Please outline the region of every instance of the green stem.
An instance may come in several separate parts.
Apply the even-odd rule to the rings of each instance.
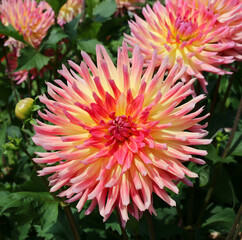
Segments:
[[[212,177],[211,184],[205,197],[204,202],[199,214],[196,225],[197,225],[200,229],[201,225],[202,218],[205,212],[207,206],[210,201],[212,195],[216,184],[217,179],[221,172],[221,169],[222,163],[217,163],[215,166],[215,170],[213,175]]]
[[[239,107],[237,111],[236,117],[235,120],[230,136],[226,147],[222,155],[222,158],[225,158],[227,155],[231,145],[233,138],[239,122],[241,113],[242,111],[242,98],[241,96]]]
[[[220,75],[217,81],[216,85],[215,90],[211,104],[210,111],[210,115],[208,119],[208,124],[214,112],[216,102],[217,98],[220,85],[222,76]]]
[[[194,187],[188,190],[187,208],[187,225],[192,225],[193,221],[194,205],[194,190],[195,188]]]
[[[220,162],[215,165],[215,170],[214,174],[212,178],[210,187],[207,193],[205,198],[204,203],[200,211],[200,213],[197,220],[197,226],[200,227],[201,225],[201,221],[207,206],[213,193],[217,179],[221,171],[222,163]],[[225,158],[227,155],[234,136],[235,132],[237,128],[241,113],[242,109],[242,96],[241,98],[239,108],[238,108],[236,116],[231,133],[226,147],[222,155],[222,158]]]
[[[242,226],[242,204],[241,204],[237,214],[235,220],[231,229],[226,239],[227,240],[235,240],[237,237],[240,230]]]
[[[176,207],[177,213],[179,217],[179,221],[178,225],[179,227],[183,227],[183,221],[182,212],[180,207],[177,203]]]
[[[74,239],[77,240],[81,240],[80,236],[75,223],[74,218],[69,205],[67,206],[65,206],[64,209],[65,212],[67,217],[72,230],[74,235]]]
[[[35,79],[36,79],[37,87],[37,91],[38,95],[41,95],[41,91],[40,82],[38,75],[37,75]]]
[[[146,220],[148,225],[150,239],[149,237],[150,240],[155,240],[155,234],[153,221],[152,217],[148,211],[145,211]]]
[[[117,215],[120,227],[122,232],[123,240],[128,240],[128,237],[125,229],[122,225],[121,218],[120,220],[120,215],[117,209],[117,207],[115,210]]]
[[[11,76],[8,76],[8,77],[10,80],[11,85],[15,96],[16,102],[17,104],[18,100],[18,96],[16,90],[15,85]],[[4,45],[3,48],[3,53],[6,60],[6,61],[7,66],[8,70],[9,75],[11,71],[10,70],[10,66],[8,60],[6,51]]]
[[[232,87],[233,82],[235,78],[234,73],[229,79],[229,83],[225,93],[224,97],[220,106],[220,112],[223,110],[227,99],[230,93],[230,91]],[[236,63],[235,67],[235,69],[237,65]]]
[[[32,84],[31,83],[30,74],[28,73],[27,83],[28,87],[28,93],[31,98],[31,91],[32,85],[31,87]]]

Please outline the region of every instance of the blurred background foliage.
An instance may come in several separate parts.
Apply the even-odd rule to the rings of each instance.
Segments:
[[[188,164],[189,169],[199,174],[199,178],[192,180],[195,186],[191,188],[179,183],[180,194],[170,193],[177,203],[177,207],[171,207],[164,203],[161,199],[154,197],[154,205],[158,216],[149,216],[146,212],[140,222],[131,217],[126,226],[127,236],[122,233],[116,213],[112,214],[108,221],[104,223],[97,209],[90,216],[84,216],[85,209],[79,214],[75,207],[75,203],[68,205],[64,203],[64,199],[56,198],[51,195],[45,178],[37,177],[36,171],[39,167],[31,161],[35,152],[44,150],[39,146],[35,146],[31,138],[34,134],[32,125],[37,117],[37,111],[43,107],[38,100],[38,95],[46,92],[45,81],[52,81],[56,78],[60,78],[57,70],[70,59],[78,63],[82,60],[79,52],[86,51],[95,62],[95,46],[100,43],[105,46],[114,62],[116,63],[117,47],[122,45],[123,33],[129,33],[128,20],[133,17],[131,13],[114,17],[116,6],[115,0],[87,0],[84,20],[78,25],[82,13],[62,28],[56,24],[51,27],[38,50],[28,46],[21,50],[21,56],[18,60],[18,70],[35,68],[39,70],[48,63],[52,66],[44,75],[17,85],[9,77],[6,70],[7,66],[5,57],[9,50],[3,46],[4,39],[0,39],[0,98],[0,224],[0,239],[12,240],[17,239],[56,239],[61,240],[84,239],[88,240],[97,239],[168,239],[172,240],[187,239],[203,240],[210,239],[226,239],[235,221],[241,202],[241,173],[242,165],[241,161],[242,151],[242,121],[237,115],[238,125],[235,130],[233,139],[230,141],[231,132],[234,126],[242,91],[242,64],[235,63],[231,66],[235,69],[233,75],[219,77],[213,74],[206,74],[206,78],[209,84],[207,97],[201,104],[205,106],[206,111],[211,113],[208,126],[209,136],[213,141],[211,145],[199,147],[208,150],[208,155],[203,159],[208,163],[202,167],[192,163]],[[30,117],[23,122],[16,118],[14,111],[17,101],[30,96],[35,99]],[[4,27],[1,23],[0,33],[24,41],[14,29]],[[64,1],[48,0],[57,14]],[[48,49],[54,50],[55,54],[49,57],[43,54]],[[201,91],[198,86],[196,91]]]

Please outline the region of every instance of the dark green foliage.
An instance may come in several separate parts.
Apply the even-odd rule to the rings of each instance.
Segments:
[[[95,22],[103,22],[110,18],[112,14],[116,11],[117,5],[115,1],[116,0],[104,0],[104,1],[94,7],[93,12],[93,18]]]
[[[47,65],[50,59],[50,58],[42,54],[37,50],[31,47],[25,47],[27,48],[23,48],[20,52],[21,55],[20,56],[18,59],[18,66],[16,70],[15,71],[25,70],[29,70],[33,68],[37,68],[38,70],[42,69],[45,65]]]
[[[3,25],[1,21],[0,22],[0,34],[12,37],[19,41],[24,42],[26,44],[22,36],[22,35],[19,34],[11,25],[5,26]]]
[[[59,1],[53,0],[46,0],[46,2],[48,2],[54,11],[56,16],[58,16],[58,15],[60,8],[67,2],[64,0],[57,0]]]
[[[54,26],[49,30],[49,34],[48,35],[43,41],[41,45],[41,48],[43,49],[54,48],[55,50],[57,43],[61,40],[65,38],[68,38],[68,36],[60,26]]]
[[[75,40],[77,36],[78,26],[81,18],[83,14],[84,13],[80,13],[78,16],[71,21],[70,22],[65,24],[64,26],[64,30],[65,32],[68,36],[71,41]]]
[[[35,145],[31,138],[34,134],[32,125],[36,123],[37,111],[43,109],[44,105],[39,102],[38,95],[47,93],[46,81],[53,83],[54,79],[62,78],[57,71],[63,64],[68,67],[67,60],[72,60],[78,64],[82,62],[81,51],[87,52],[95,62],[96,58],[96,44],[103,44],[116,65],[117,50],[122,44],[124,32],[129,34],[130,30],[127,23],[131,15],[115,16],[117,5],[115,0],[87,0],[85,11],[77,16],[70,22],[61,27],[56,24],[51,27],[38,49],[32,47],[26,44],[21,35],[10,26],[6,27],[0,22],[0,33],[25,43],[26,47],[21,50],[16,71],[37,69],[37,76],[31,80],[29,75],[28,80],[18,86],[9,75],[7,69],[6,55],[11,50],[3,45],[5,39],[1,39],[0,52],[0,239],[13,240],[33,240],[37,239],[56,240],[71,240],[75,238],[67,216],[64,199],[53,197],[49,192],[47,177],[39,178],[36,173],[38,166],[34,165],[31,159],[35,156],[35,152],[45,151],[40,147]],[[208,155],[203,157],[207,164],[184,163],[189,169],[199,174],[199,179],[192,179],[193,188],[178,182],[179,194],[177,195],[168,190],[169,195],[176,200],[177,207],[170,207],[153,193],[153,200],[157,216],[151,216],[156,240],[206,240],[211,239],[210,234],[216,232],[220,234],[220,239],[225,239],[231,228],[240,205],[242,198],[241,186],[242,124],[240,120],[232,141],[226,156],[223,155],[231,134],[242,93],[242,65],[235,62],[232,66],[238,71],[231,76],[223,75],[218,92],[218,98],[214,99],[215,88],[218,80],[217,76],[213,74],[204,74],[208,82],[208,95],[199,106],[205,106],[205,112],[210,112],[214,100],[216,104],[210,117],[207,129],[209,131],[208,138],[212,138],[213,142],[206,146],[198,146],[199,149],[207,150]],[[76,225],[82,240],[113,239],[123,239],[122,232],[117,214],[115,210],[104,224],[97,207],[89,216],[83,215],[91,202],[86,203],[83,209],[79,214],[75,208],[76,202],[69,205]],[[149,219],[145,212],[139,222],[131,216],[126,226],[128,239],[147,240],[150,236],[148,224]],[[22,122],[15,117],[14,109],[18,99],[32,96],[35,101],[30,118]],[[67,1],[61,0],[47,0],[54,10],[57,17],[60,8]],[[40,72],[43,67],[48,70]]]

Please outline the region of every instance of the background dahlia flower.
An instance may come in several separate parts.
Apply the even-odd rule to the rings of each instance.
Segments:
[[[190,9],[194,9],[198,10],[202,7],[211,12],[217,17],[216,25],[221,26],[227,25],[230,29],[229,35],[219,40],[221,42],[229,42],[234,41],[234,47],[223,51],[226,55],[230,56],[234,56],[236,60],[242,60],[242,0],[187,0],[187,4]],[[179,0],[169,0],[173,3],[173,7],[179,8],[183,2]]]
[[[23,70],[15,72],[14,72],[16,69],[18,65],[18,58],[17,53],[16,51],[12,51],[7,54],[7,59],[9,67],[9,75],[18,83],[16,84],[21,84],[23,82],[27,80],[28,76],[28,72],[27,70]]]
[[[204,71],[215,73],[221,75],[229,72],[226,71],[217,67],[222,64],[227,64],[233,62],[233,56],[221,56],[219,52],[234,47],[234,42],[222,42],[218,43],[218,41],[226,36],[230,33],[230,28],[227,26],[222,26],[216,27],[215,25],[217,18],[213,13],[208,11],[202,6],[199,10],[189,9],[186,2],[182,0],[179,8],[175,8],[169,0],[165,8],[160,2],[156,2],[153,6],[153,11],[149,5],[148,5],[142,10],[145,20],[135,15],[136,21],[130,21],[131,36],[125,34],[126,40],[133,48],[138,43],[146,61],[147,62],[151,61],[153,50],[156,49],[158,53],[158,57],[157,66],[159,66],[162,60],[167,56],[169,56],[169,66],[172,67],[178,62],[187,67],[186,73],[183,78],[187,80],[190,79],[189,75],[194,76],[198,79],[205,92],[207,83],[201,72]]]
[[[84,11],[85,4],[84,0],[67,0],[67,1],[61,8],[59,12],[57,20],[58,24],[62,26],[66,23],[71,21],[72,20],[79,14]]]
[[[47,33],[50,26],[54,24],[54,12],[47,2],[41,1],[38,3],[33,0],[3,0],[0,6],[1,18],[2,23],[6,26],[10,24],[19,32],[19,34],[23,35],[24,40],[34,47],[37,48]]]
[[[53,192],[62,189],[58,196],[68,198],[67,203],[78,201],[77,208],[80,212],[86,200],[92,200],[85,214],[90,214],[97,204],[101,215],[107,220],[113,210],[117,207],[124,227],[129,218],[128,212],[138,220],[146,209],[155,214],[153,206],[153,192],[170,205],[174,207],[175,201],[170,198],[166,191],[165,187],[176,193],[179,191],[174,181],[181,181],[189,185],[193,185],[186,177],[197,177],[197,174],[190,171],[182,164],[191,161],[201,164],[205,161],[191,155],[206,155],[206,151],[193,148],[192,145],[209,144],[210,140],[202,139],[207,133],[204,129],[205,125],[197,124],[208,115],[198,117],[204,108],[199,108],[191,113],[197,103],[206,96],[202,95],[198,96],[187,102],[183,101],[192,93],[191,86],[194,80],[185,83],[177,81],[184,72],[185,68],[180,69],[177,63],[172,68],[164,81],[164,75],[168,65],[168,57],[163,61],[157,73],[153,76],[157,57],[156,51],[147,69],[142,74],[144,61],[137,45],[134,48],[131,68],[127,51],[127,47],[124,43],[122,49],[118,49],[117,68],[112,62],[103,46],[97,44],[97,67],[85,52],[81,53],[85,61],[78,65],[70,60],[69,63],[72,68],[69,72],[63,64],[63,69],[59,73],[68,81],[54,80],[57,85],[47,82],[50,99],[43,95],[39,100],[47,106],[45,113],[39,111],[39,116],[50,124],[37,120],[38,125],[33,126],[37,134],[33,137],[34,143],[41,146],[48,152],[38,152],[39,158],[33,159],[37,163],[48,165],[38,172],[40,176],[52,174],[48,179],[52,187],[50,191]]]

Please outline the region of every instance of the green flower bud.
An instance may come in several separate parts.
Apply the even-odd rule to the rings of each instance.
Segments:
[[[33,105],[34,100],[31,98],[27,98],[20,100],[17,104],[15,108],[15,113],[16,117],[20,119],[21,120],[26,120],[29,116],[31,112]]]

